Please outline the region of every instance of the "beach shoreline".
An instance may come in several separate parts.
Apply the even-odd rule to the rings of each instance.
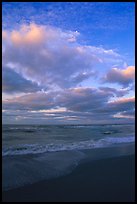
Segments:
[[[70,173],[66,175],[56,178],[45,180],[39,182],[14,189],[2,192],[2,198],[3,202],[39,202],[100,202],[134,202],[135,198],[135,183],[134,185],[135,177],[135,158],[134,154],[123,156],[117,156],[110,158],[105,158],[96,160],[88,161],[81,163]]]

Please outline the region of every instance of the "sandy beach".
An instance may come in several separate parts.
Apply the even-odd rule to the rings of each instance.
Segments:
[[[122,156],[113,158],[101,159],[84,163],[77,166],[70,174],[57,178],[43,181],[30,185],[29,185],[12,190],[4,191],[2,196],[3,198],[3,202],[35,202],[39,201],[40,202],[100,202],[134,202],[135,198],[135,186],[134,182],[135,178],[135,170],[134,155],[129,155],[127,156]]]

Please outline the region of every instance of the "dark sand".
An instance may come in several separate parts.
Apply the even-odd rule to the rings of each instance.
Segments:
[[[54,179],[43,181],[16,189],[3,192],[3,202],[28,202],[88,202],[134,202],[135,198],[135,158],[133,154],[128,156],[122,156],[113,158],[96,160],[78,165],[75,170],[71,173],[67,175]]]

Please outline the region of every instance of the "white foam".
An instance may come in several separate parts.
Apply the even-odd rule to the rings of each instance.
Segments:
[[[82,141],[78,142],[57,144],[53,143],[48,144],[44,145],[36,144],[26,144],[15,146],[10,147],[6,148],[3,148],[2,155],[2,156],[13,155],[18,155],[31,154],[35,154],[47,152],[54,152],[63,151],[68,150],[66,151],[72,150],[76,150],[89,149],[106,147],[117,144],[134,142],[135,141],[135,137],[133,136],[130,136],[126,137],[119,137],[121,138],[115,137],[107,137],[103,139],[97,140],[90,140]]]
[[[112,144],[121,143],[125,143],[134,142],[135,141],[135,137],[133,136],[130,136],[126,137],[119,137],[121,138],[115,137],[108,137],[101,140],[111,144],[112,142]]]

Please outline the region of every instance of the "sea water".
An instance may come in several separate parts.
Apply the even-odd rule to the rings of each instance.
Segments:
[[[3,190],[7,190],[19,187],[36,182],[46,179],[54,178],[68,173],[72,171],[78,164],[81,161],[87,158],[90,155],[87,155],[86,150],[97,150],[93,157],[93,152],[90,154],[92,158],[99,157],[107,156],[108,153],[101,152],[101,150],[117,147],[118,151],[114,153],[117,154],[122,155],[130,153],[125,147],[130,144],[134,144],[135,136],[135,129],[134,124],[126,124],[118,125],[112,124],[114,125],[3,125],[2,132],[2,182]]]

